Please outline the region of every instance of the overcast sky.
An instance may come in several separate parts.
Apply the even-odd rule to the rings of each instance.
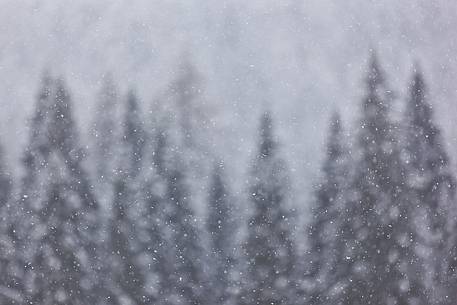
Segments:
[[[183,57],[190,58],[200,73],[205,105],[223,136],[217,148],[224,158],[237,161],[231,169],[243,172],[254,142],[259,111],[271,108],[277,123],[280,140],[288,156],[299,187],[309,187],[317,174],[326,132],[328,115],[335,108],[343,113],[347,127],[355,124],[369,49],[376,49],[391,86],[399,98],[398,103],[404,98],[411,69],[415,60],[422,67],[429,85],[438,123],[444,128],[451,155],[457,150],[455,119],[457,113],[456,98],[457,51],[455,30],[457,26],[457,2],[446,0],[387,0],[381,1],[359,0],[332,1],[328,0],[199,1],[137,0],[75,0],[71,1],[41,0],[0,0],[0,136],[8,151],[11,164],[18,160],[25,140],[25,121],[30,115],[42,73],[46,70],[64,77],[70,87],[82,132],[86,134],[102,74],[111,73],[123,92],[131,87],[138,91],[145,110],[149,110],[153,101],[160,102]]]

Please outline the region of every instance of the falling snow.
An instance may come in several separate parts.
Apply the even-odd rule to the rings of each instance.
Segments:
[[[73,2],[4,0],[0,6],[0,126],[0,304],[87,305],[367,305],[451,305],[457,303],[457,216],[455,156],[456,40],[457,4],[443,0],[368,1],[364,0],[251,1],[231,0],[222,2],[77,0]]]

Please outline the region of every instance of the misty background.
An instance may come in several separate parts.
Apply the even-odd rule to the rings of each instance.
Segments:
[[[353,123],[356,118],[370,47],[376,50],[391,87],[398,98],[405,97],[410,70],[416,60],[422,67],[430,90],[437,123],[443,127],[452,160],[457,147],[456,133],[453,124],[456,108],[456,49],[457,3],[445,0],[372,1],[358,0],[339,1],[321,0],[299,1],[150,1],[43,1],[1,0],[0,5],[0,72],[1,138],[6,147],[9,162],[16,165],[25,143],[26,121],[30,116],[44,70],[62,76],[68,83],[82,136],[88,136],[103,75],[111,74],[123,95],[130,86],[137,91],[144,111],[154,111],[153,103],[166,104],[162,97],[166,95],[167,85],[176,77],[179,65],[185,57],[192,62],[199,74],[202,97],[199,101],[215,126],[208,141],[217,153],[227,160],[228,168],[237,178],[244,174],[254,146],[258,114],[266,108],[273,112],[277,127],[277,133],[292,168],[294,187],[310,189],[318,174],[329,114],[336,109],[342,113],[345,121]],[[240,190],[243,186],[239,179],[234,179]]]

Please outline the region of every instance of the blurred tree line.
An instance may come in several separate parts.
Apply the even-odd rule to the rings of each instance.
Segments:
[[[356,132],[350,137],[345,133],[339,114],[335,113],[331,119],[325,159],[322,166],[322,179],[316,187],[308,228],[299,228],[297,212],[291,204],[291,190],[287,164],[275,135],[273,114],[267,111],[260,116],[256,157],[251,162],[245,197],[240,198],[231,192],[223,159],[210,158],[202,151],[198,139],[202,118],[193,101],[199,95],[197,71],[189,64],[183,65],[175,82],[170,85],[168,102],[177,103],[179,111],[161,110],[148,116],[142,111],[135,91],[130,91],[123,99],[110,77],[105,78],[92,124],[90,146],[81,142],[73,115],[73,103],[65,83],[48,75],[43,78],[30,125],[29,141],[22,158],[23,174],[19,181],[13,181],[4,161],[0,162],[0,304],[100,304],[277,305],[454,304],[457,300],[457,223],[455,203],[455,181],[439,128],[435,124],[424,78],[418,67],[414,69],[401,119],[394,119],[391,109],[396,100],[376,57],[372,54],[365,78],[365,94],[360,105],[360,118],[355,125]],[[195,208],[204,203],[207,211],[203,220],[198,217]],[[207,171],[208,187],[202,187],[198,178]],[[91,169],[86,168],[86,157],[91,160]],[[306,250],[298,245],[306,241]]]

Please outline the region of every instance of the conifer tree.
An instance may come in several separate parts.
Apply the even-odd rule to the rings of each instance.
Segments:
[[[224,163],[219,163],[214,167],[210,183],[208,204],[209,212],[206,224],[207,231],[209,231],[211,256],[214,262],[212,285],[216,300],[218,304],[226,304],[230,302],[232,289],[234,284],[231,278],[231,273],[233,272],[235,263],[234,238],[235,233],[234,212],[234,207],[228,192],[223,173]]]
[[[118,92],[111,75],[104,75],[102,79],[101,87],[97,97],[97,103],[90,131],[90,161],[94,186],[94,192],[100,205],[99,234],[100,241],[96,250],[100,259],[96,268],[98,275],[109,274],[112,268],[109,263],[109,251],[110,247],[109,242],[110,235],[109,228],[111,217],[110,213],[106,213],[110,208],[115,197],[114,190],[117,155],[121,146],[120,139],[120,133],[118,107]],[[112,283],[108,282],[106,277],[101,276],[97,282],[97,293],[102,300],[111,301],[110,296]]]
[[[141,209],[145,194],[142,188],[144,183],[143,152],[145,145],[145,129],[136,96],[131,90],[126,99],[122,132],[118,150],[116,175],[113,179],[114,196],[112,204],[112,218],[109,223],[109,262],[111,274],[107,284],[112,294],[110,298],[112,304],[122,304],[126,302],[132,302],[142,304],[149,302],[148,296],[145,290],[145,271],[139,259],[145,250],[139,239],[139,231],[136,225],[139,221],[137,212]]]
[[[313,283],[311,291],[308,292],[310,304],[328,304],[331,298],[331,289],[340,279],[344,275],[337,272],[341,263],[341,255],[339,247],[342,219],[341,217],[344,213],[344,194],[349,176],[348,161],[348,149],[346,146],[339,113],[335,113],[331,119],[330,128],[330,134],[327,142],[326,157],[322,168],[323,176],[315,195],[315,204],[312,210],[312,219],[308,230],[309,238],[309,269],[308,273]]]
[[[202,113],[199,109],[200,105],[198,99],[201,92],[199,80],[199,76],[194,65],[189,60],[185,54],[184,59],[178,68],[178,77],[170,84],[170,96],[176,106],[176,114],[178,118],[179,133],[182,137],[182,142],[185,147],[190,148],[195,148],[196,143],[195,134],[196,128],[201,127],[204,122],[203,118],[201,117]]]
[[[392,185],[389,169],[393,167],[393,125],[389,117],[390,98],[376,58],[373,54],[369,67],[367,78],[367,94],[362,103],[362,117],[358,137],[358,144],[361,151],[354,177],[351,187],[353,197],[348,206],[351,224],[347,231],[349,249],[348,260],[351,264],[348,285],[344,299],[343,304],[366,304],[367,302],[382,303],[381,294],[379,285],[382,281],[379,277],[383,277],[385,270],[379,270],[378,260],[386,257],[387,253],[381,252],[381,244],[387,239],[385,229],[386,227],[381,218],[385,216],[386,205],[390,204]]]
[[[200,228],[192,206],[192,197],[188,186],[187,167],[180,150],[181,144],[179,135],[171,133],[169,129],[162,128],[158,135],[156,155],[156,166],[165,183],[165,193],[163,205],[163,235],[166,241],[162,251],[167,254],[162,257],[163,261],[159,263],[160,267],[159,273],[162,278],[161,302],[165,304],[204,304],[209,303],[209,298],[206,290],[208,286],[204,268],[205,253],[202,242]]]
[[[159,174],[157,169],[154,164],[150,159],[146,159],[148,164],[144,166],[145,170],[144,177],[141,182],[139,193],[141,197],[139,200],[141,204],[135,215],[136,236],[140,252],[138,259],[144,275],[144,287],[145,303],[150,304],[155,304],[160,303],[162,296],[162,289],[166,275],[163,272],[162,265],[165,261],[167,255],[166,248],[166,240],[167,236],[164,236],[164,225],[165,193],[165,181]]]
[[[8,207],[10,202],[8,201],[11,199],[13,186],[13,179],[11,173],[8,168],[6,162],[5,153],[3,147],[4,146],[0,146],[0,206],[4,206]]]
[[[295,226],[292,220],[290,211],[286,205],[288,197],[288,177],[284,160],[279,155],[278,148],[273,135],[272,119],[270,113],[264,113],[261,120],[259,149],[252,172],[251,183],[249,191],[253,212],[248,222],[248,235],[242,246],[245,252],[247,264],[246,277],[241,287],[240,304],[290,304],[296,301],[295,284],[292,276],[296,260],[295,246],[293,238]]]
[[[343,253],[346,262],[339,267],[348,274],[347,281],[342,282],[343,287],[341,296],[343,304],[365,304],[369,303],[384,304],[395,303],[402,304],[417,303],[422,304],[426,302],[422,284],[417,274],[420,263],[416,255],[414,246],[415,230],[408,190],[405,186],[405,170],[400,159],[400,151],[398,143],[398,128],[390,117],[391,95],[377,61],[376,56],[372,55],[367,78],[367,94],[362,103],[362,117],[357,137],[360,154],[355,163],[353,177],[347,193],[348,198],[345,207],[344,221],[341,228],[342,239],[347,245]]]
[[[433,284],[428,287],[432,296],[431,301],[439,304],[452,303],[453,299],[448,297],[455,288],[450,286],[449,274],[456,265],[452,260],[455,252],[448,246],[452,246],[451,235],[455,222],[450,212],[454,203],[455,181],[451,169],[440,130],[433,120],[432,106],[427,102],[429,97],[422,73],[416,68],[411,82],[409,99],[405,110],[404,125],[404,152],[407,169],[407,184],[410,191],[410,199],[413,205],[417,207],[415,216],[420,222],[418,233],[418,241],[422,252],[428,252],[425,262],[428,266],[427,273],[422,275]]]
[[[130,91],[127,97],[127,106],[125,114],[124,123],[123,127],[124,131],[122,140],[127,143],[128,149],[130,149],[129,153],[131,157],[129,160],[130,164],[127,164],[129,171],[128,175],[133,178],[137,176],[141,169],[142,159],[146,141],[146,136],[145,125],[143,117],[141,116],[137,98],[134,92]]]
[[[210,146],[211,140],[215,135],[210,133],[215,128],[207,114],[213,111],[208,103],[205,103],[203,80],[189,54],[184,53],[177,67],[177,77],[171,82],[169,87],[168,104],[172,106],[171,111],[168,115],[169,133],[173,134],[174,140],[179,146],[179,150],[175,151],[183,156],[180,158],[185,162],[187,180],[186,184],[191,192],[191,196],[199,201],[204,201],[206,194],[200,186],[206,182],[211,170],[211,164],[207,163],[207,159],[212,153]]]
[[[105,203],[112,199],[112,190],[111,188],[113,183],[112,179],[116,167],[115,162],[115,157],[116,149],[119,144],[120,131],[118,125],[118,94],[117,89],[112,79],[109,75],[102,78],[102,87],[98,97],[98,103],[91,127],[92,143],[92,161],[95,166],[95,175],[98,188],[98,193],[99,199]]]
[[[4,150],[0,146],[0,235],[2,236],[0,246],[0,268],[2,272],[0,276],[0,302],[7,304],[17,304],[23,302],[22,288],[23,275],[22,268],[22,262],[19,258],[20,249],[17,247],[18,241],[16,234],[16,227],[18,224],[17,206],[13,201],[12,195],[13,181],[11,174],[8,169],[5,161]]]
[[[21,193],[21,199],[24,211],[21,246],[24,261],[27,262],[24,283],[27,302],[46,304],[87,304],[95,299],[93,265],[96,260],[95,247],[97,216],[97,205],[84,169],[82,165],[83,152],[80,147],[75,124],[72,115],[72,103],[64,83],[60,80],[53,80],[47,76],[44,81],[32,122],[30,141],[27,147],[24,160],[25,172]]]
[[[143,271],[138,261],[138,254],[140,251],[135,247],[136,241],[136,235],[135,224],[130,214],[130,209],[132,205],[137,207],[137,202],[132,201],[132,195],[128,183],[120,179],[116,181],[114,188],[115,190],[115,196],[113,204],[113,212],[110,229],[109,244],[111,253],[110,264],[112,268],[108,279],[108,286],[111,290],[110,303],[115,304],[122,304],[126,302],[145,303],[146,297],[143,290],[145,283]]]

